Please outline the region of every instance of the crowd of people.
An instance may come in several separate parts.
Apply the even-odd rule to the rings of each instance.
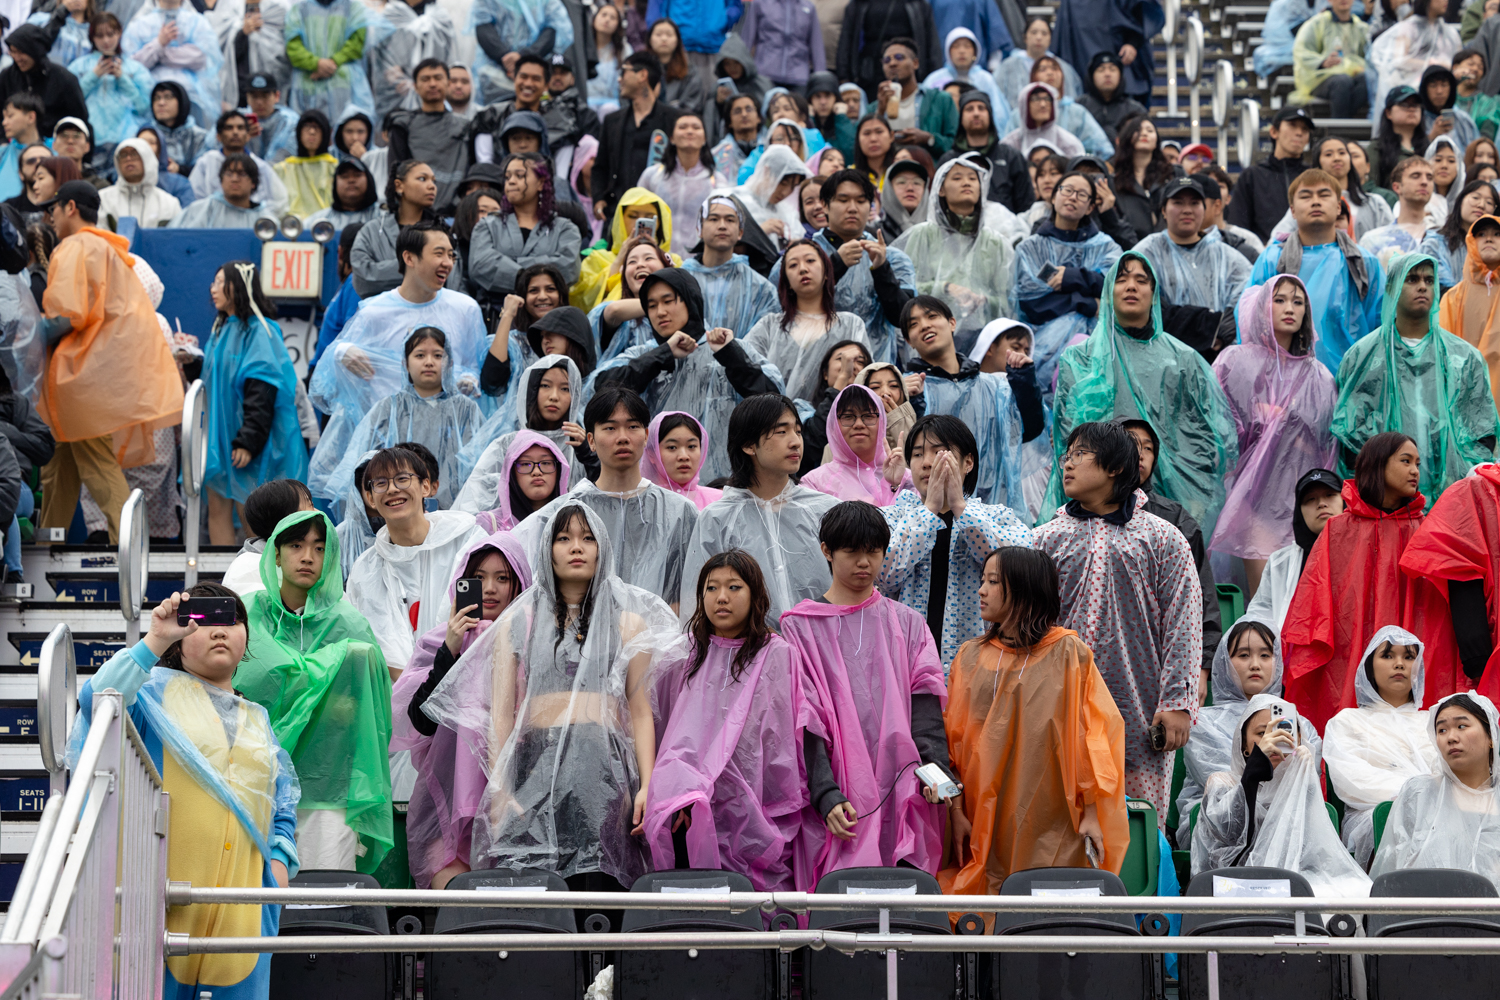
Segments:
[[[1500,527],[1497,158],[1482,51],[1437,53],[1417,79],[1380,75],[1381,131],[1369,146],[1322,133],[1304,101],[1275,113],[1270,156],[1231,179],[1204,148],[1164,143],[1150,115],[1151,5],[1123,4],[1107,31],[1069,0],[1054,25],[992,0],[894,5],[851,0],[837,25],[794,3],[617,5],[474,3],[474,65],[455,64],[456,27],[436,3],[305,0],[197,8],[156,0],[127,13],[68,0],[7,35],[0,221],[0,487],[8,579],[20,580],[19,518],[115,539],[129,490],[144,492],[152,536],[242,547],[224,576],[160,603],[145,639],[117,654],[83,689],[82,738],[94,690],[118,689],[173,795],[173,842],[223,838],[225,853],[173,851],[171,878],[223,885],[284,884],[302,868],[354,870],[434,889],[475,868],[544,869],[578,890],[625,890],[646,871],[685,867],[735,870],[761,890],[809,889],[840,867],[909,865],[935,874],[946,893],[996,893],[1008,873],[1045,866],[1120,868],[1130,839],[1126,799],[1144,800],[1195,873],[1242,865],[1291,868],[1328,896],[1367,892],[1372,872],[1458,866],[1500,879],[1494,655],[1500,638]],[[128,216],[145,226],[244,227],[289,213],[336,226],[340,286],[323,309],[308,379],[294,368],[256,262],[226,261],[205,290],[218,315],[210,330],[174,330],[158,312],[164,281],[115,229]],[[1298,84],[1344,111],[1364,26],[1346,0],[1332,0],[1296,33]],[[176,426],[192,379],[207,391],[206,524],[183,524]],[[265,993],[266,957],[169,958],[174,983]],[[274,934],[276,907],[173,908],[168,929]],[[1370,47],[1410,35],[1410,57],[1445,25],[1431,0]],[[1218,581],[1234,581],[1250,601],[1242,618],[1221,618]],[[1341,830],[1327,818],[1325,790],[1347,804]],[[1382,840],[1373,812],[1393,801]]]

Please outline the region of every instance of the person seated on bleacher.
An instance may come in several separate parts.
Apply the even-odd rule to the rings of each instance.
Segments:
[[[1368,868],[1374,849],[1373,809],[1380,803],[1394,798],[1408,778],[1438,773],[1437,752],[1431,741],[1429,713],[1422,710],[1424,676],[1422,643],[1416,636],[1394,625],[1380,628],[1367,645],[1362,668],[1355,674],[1356,707],[1343,709],[1325,726],[1324,753],[1330,785],[1346,806],[1341,826],[1343,840],[1362,867]]]
[[[1295,36],[1300,27],[1317,12],[1315,0],[1274,0],[1266,10],[1261,32],[1261,42],[1252,49],[1252,67],[1264,86],[1278,73],[1292,67]]]
[[[1102,127],[1082,104],[1063,93],[1064,86],[1060,60],[1050,56],[1042,56],[1033,63],[1030,80],[1047,84],[1058,94],[1056,112],[1056,119],[1059,126],[1080,141],[1088,154],[1108,158],[1114,154],[1115,148]]]
[[[1203,233],[1207,200],[1204,185],[1197,177],[1179,177],[1168,181],[1160,191],[1161,212],[1165,223],[1165,230],[1145,235],[1133,249],[1149,259],[1161,280],[1163,298],[1176,305],[1200,306],[1216,312],[1234,309],[1251,274],[1251,262],[1222,241],[1216,228]]]
[[[1275,113],[1270,128],[1270,136],[1274,145],[1271,154],[1241,172],[1235,185],[1233,199],[1225,212],[1226,221],[1250,230],[1262,241],[1268,241],[1273,228],[1289,207],[1289,186],[1305,170],[1303,155],[1309,143],[1315,123],[1307,109],[1294,105],[1287,105]]]
[[[1418,87],[1428,66],[1448,67],[1453,57],[1463,46],[1457,26],[1447,22],[1445,17],[1451,0],[1412,0],[1410,13],[1387,30],[1378,32],[1367,56],[1370,67],[1378,74],[1373,107],[1386,107],[1387,94],[1401,87]]]
[[[1008,874],[1034,868],[1095,866],[1119,874],[1130,840],[1125,781],[1125,725],[1089,649],[1075,632],[1057,625],[1061,613],[1057,567],[1049,555],[1026,546],[1003,546],[986,557],[978,600],[987,633],[962,645],[952,665],[945,721],[956,776],[962,790],[949,806],[953,865],[938,873],[944,894],[996,895]]]
[[[1057,108],[1058,96],[1056,89],[1047,83],[1035,82],[1027,85],[1022,89],[1017,110],[1017,127],[1003,137],[1000,141],[1028,155],[1038,143],[1045,143],[1064,155],[1069,157],[1083,155],[1086,150],[1081,140],[1063,127],[1058,120]]]
[[[356,287],[362,298],[369,298],[402,285],[405,274],[398,242],[404,230],[420,224],[433,225],[436,221],[433,209],[438,189],[432,168],[422,161],[402,160],[392,165],[384,194],[384,211],[362,228],[350,255]],[[449,290],[460,291],[462,286],[462,268],[453,265],[443,284]]]
[[[1365,55],[1369,42],[1369,27],[1363,20],[1352,13],[1355,0],[1329,0],[1328,8],[1316,14],[1298,29],[1293,49],[1294,75],[1296,89],[1289,99],[1290,103],[1305,104],[1315,97],[1328,99],[1332,117],[1338,119],[1367,118],[1369,105]]]
[[[260,576],[260,556],[277,524],[295,512],[314,510],[311,495],[304,483],[293,479],[279,479],[263,483],[250,492],[243,505],[243,522],[247,536],[241,548],[225,571],[222,580],[223,584],[244,599],[262,588]]]
[[[218,170],[220,190],[191,204],[167,225],[174,228],[228,228],[253,229],[258,219],[267,218],[279,223],[274,214],[276,208],[253,201],[253,197],[260,182],[260,169],[250,155],[245,153],[234,153],[225,157]]]
[[[188,591],[170,596],[153,611],[148,632],[138,643],[121,650],[82,686],[77,723],[70,734],[70,748],[81,748],[91,726],[95,691],[117,690],[171,801],[167,878],[199,885],[244,888],[285,888],[300,869],[296,844],[298,777],[263,708],[234,692],[233,677],[248,648],[247,610],[233,592],[218,584],[199,583]],[[270,953],[167,957],[163,989],[169,996],[199,996],[201,991],[224,997],[264,1000],[269,995]],[[198,936],[275,937],[279,931],[280,905],[200,904],[169,909],[166,930]],[[236,620],[230,625],[177,624],[178,607],[185,598],[232,598]]]
[[[1473,692],[1448,695],[1433,707],[1428,733],[1435,746],[1437,765],[1433,773],[1410,778],[1395,795],[1371,871],[1372,876],[1412,868],[1450,868],[1480,873],[1500,885],[1500,804],[1495,777],[1497,770],[1496,751],[1497,709],[1489,698]]]
[[[1480,135],[1479,127],[1468,111],[1456,107],[1458,95],[1458,81],[1447,63],[1447,59],[1423,70],[1417,89],[1422,99],[1423,116],[1422,120],[1423,128],[1430,140],[1445,136],[1455,142],[1460,154]]]
[[[1360,247],[1373,253],[1384,268],[1389,270],[1392,259],[1399,255],[1429,252],[1424,248],[1427,234],[1446,221],[1447,207],[1444,197],[1433,194],[1434,171],[1431,162],[1419,156],[1410,156],[1398,163],[1391,173],[1390,182],[1399,199],[1396,218],[1392,224],[1368,231],[1359,241]],[[1435,257],[1439,289],[1447,289],[1455,283],[1446,253]],[[1434,208],[1443,218],[1434,219]]]
[[[1295,705],[1265,692],[1253,696],[1240,710],[1230,734],[1233,741],[1227,769],[1209,776],[1192,836],[1191,863],[1193,876],[1222,867],[1266,867],[1287,869],[1305,876],[1316,895],[1335,897],[1368,896],[1370,880],[1341,843],[1327,809],[1320,786],[1316,753],[1299,734],[1301,722]]]
[[[196,199],[206,199],[221,189],[220,174],[225,157],[239,153],[249,156],[257,167],[257,180],[253,197],[275,215],[286,208],[291,198],[279,172],[267,161],[249,150],[250,134],[246,115],[238,110],[229,110],[220,115],[216,123],[216,134],[220,148],[204,150],[197,159],[190,174],[190,181]]]
[[[1342,480],[1329,469],[1311,469],[1296,482],[1291,518],[1293,542],[1276,550],[1267,561],[1245,612],[1246,616],[1270,622],[1276,629],[1280,629],[1298,585],[1303,567],[1314,544],[1331,518],[1343,512]]]
[[[357,223],[365,223],[377,217],[380,211],[378,189],[373,175],[361,160],[345,156],[334,169],[328,207],[320,209],[307,217],[306,224],[309,229],[318,222],[326,219],[340,230]]]

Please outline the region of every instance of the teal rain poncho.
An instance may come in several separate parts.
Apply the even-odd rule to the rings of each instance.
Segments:
[[[1124,332],[1116,322],[1112,291],[1120,268],[1126,259],[1140,260],[1155,279],[1149,260],[1131,250],[1120,257],[1104,277],[1097,327],[1087,340],[1064,351],[1060,362],[1054,412],[1054,466],[1042,514],[1046,517],[1066,500],[1062,491],[1062,456],[1070,433],[1083,423],[1126,417],[1146,419],[1161,435],[1162,445],[1152,477],[1153,491],[1178,502],[1197,521],[1206,537],[1211,537],[1225,498],[1225,479],[1238,460],[1238,437],[1232,412],[1213,372],[1197,352],[1165,333],[1162,325],[1159,283],[1153,291],[1150,334],[1143,341]]]
[[[248,608],[250,637],[247,656],[234,675],[235,689],[267,710],[277,739],[290,755],[301,783],[299,810],[339,810],[358,839],[356,867],[359,872],[373,872],[394,842],[388,750],[391,733],[391,681],[383,654],[366,619],[344,598],[338,538],[331,521],[319,511],[298,511],[279,521],[261,556],[260,571],[264,589],[253,594]],[[300,615],[287,609],[281,598],[281,576],[274,539],[284,530],[316,518],[322,518],[327,535],[321,579],[308,591],[306,607]]]
[[[284,33],[286,41],[298,40],[312,56],[331,59],[355,34],[368,31],[370,17],[367,6],[359,0],[302,0],[293,4],[285,19]],[[332,121],[340,119],[351,105],[368,113],[374,109],[373,98],[363,58],[340,64],[332,76],[321,80],[314,80],[308,72],[294,69],[286,97],[287,105],[299,114],[309,110],[321,110]]]
[[[1484,357],[1473,346],[1439,326],[1437,287],[1430,307],[1429,334],[1414,346],[1403,339],[1396,327],[1396,308],[1409,271],[1423,262],[1438,270],[1436,259],[1416,252],[1393,257],[1384,292],[1381,327],[1350,346],[1338,368],[1337,381],[1339,388],[1331,429],[1340,449],[1340,472],[1350,479],[1355,458],[1368,439],[1384,431],[1400,431],[1415,440],[1421,458],[1419,490],[1431,505],[1448,485],[1465,476],[1474,464],[1494,461],[1494,448],[1500,425]]]

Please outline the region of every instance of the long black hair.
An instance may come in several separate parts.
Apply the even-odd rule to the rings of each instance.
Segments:
[[[991,560],[997,560],[997,570],[1014,614],[1015,635],[1002,635],[1000,622],[992,622],[985,638],[1025,649],[1031,649],[1048,634],[1061,616],[1059,574],[1055,561],[1047,552],[1027,546],[1001,546],[986,557],[984,567],[987,571]]]
[[[385,190],[385,207],[399,223],[399,212],[401,199],[396,186],[398,181],[404,183],[407,177],[416,167],[426,165],[425,161],[417,159],[402,160],[391,167]],[[424,208],[423,213],[423,221],[435,218],[432,208]]]
[[[1116,144],[1116,152],[1110,163],[1110,170],[1117,192],[1131,193],[1149,197],[1152,191],[1174,175],[1175,169],[1162,152],[1159,131],[1157,142],[1146,170],[1144,180],[1146,191],[1139,190],[1135,179],[1134,154],[1134,141],[1146,123],[1156,124],[1146,116],[1136,116],[1129,119],[1121,126]]]
[[[1389,431],[1371,437],[1360,450],[1355,463],[1355,479],[1360,497],[1372,507],[1378,510],[1384,510],[1386,485],[1385,474],[1388,461],[1399,452],[1403,445],[1409,442],[1415,445],[1414,438],[1401,432]]]
[[[1449,251],[1454,252],[1465,245],[1471,224],[1462,220],[1462,209],[1464,200],[1473,193],[1480,190],[1489,190],[1491,197],[1492,205],[1500,205],[1500,196],[1489,182],[1481,180],[1471,180],[1460,191],[1440,231],[1442,237]],[[1484,214],[1493,215],[1493,211]],[[1456,275],[1460,280],[1462,276]]]
[[[247,321],[255,315],[252,303],[259,308],[260,313],[270,319],[276,316],[275,304],[266,297],[261,286],[259,267],[253,262],[245,260],[233,260],[223,265],[220,270],[224,277],[224,286],[231,312],[218,314],[222,317],[233,316]],[[248,285],[241,272],[240,267],[248,267],[251,279]]]
[[[1377,187],[1388,188],[1392,169],[1401,159],[1411,155],[1422,155],[1429,141],[1420,117],[1414,128],[1412,139],[1412,153],[1404,153],[1400,138],[1386,112],[1381,112],[1379,119],[1378,131],[1374,141],[1379,157],[1379,173],[1373,180]]]
[[[554,518],[548,549],[548,558],[551,558],[551,549],[560,534],[571,526],[575,520],[582,522],[585,531],[593,531],[585,510],[580,504],[571,504],[561,509]],[[603,567],[596,563],[595,573],[588,586],[576,625],[575,635],[580,645],[587,637],[596,597],[595,584]],[[557,633],[555,646],[561,643],[566,633],[568,606],[562,595],[554,572],[553,578],[555,622]]]
[[[1350,161],[1347,188],[1344,194],[1355,207],[1362,206],[1369,196],[1363,189],[1364,178],[1360,176],[1350,157]],[[1321,169],[1321,152],[1328,143],[1337,142],[1345,146],[1346,154],[1353,141],[1336,135],[1328,135],[1321,139],[1312,147],[1310,159],[1313,167]]]
[[[527,428],[539,431],[557,430],[568,417],[564,417],[553,426],[542,416],[538,403],[538,397],[543,377],[549,372],[560,370],[567,374],[567,362],[558,362],[549,369],[536,370],[530,373],[526,387],[526,402]],[[572,400],[568,411],[572,410]]]
[[[772,633],[766,622],[770,607],[770,596],[761,570],[756,560],[744,549],[732,548],[711,556],[701,569],[697,584],[697,605],[686,629],[694,638],[694,654],[684,681],[695,676],[705,660],[713,631],[705,612],[703,595],[708,577],[714,569],[729,568],[745,582],[750,592],[750,608],[741,637],[743,643],[731,663],[730,672],[732,680],[738,682],[754,658],[770,639]]]
[[[668,176],[674,173],[680,165],[678,153],[676,146],[670,139],[664,153],[661,162],[664,174]],[[708,134],[705,125],[705,143],[700,149],[698,162],[711,173],[715,170],[715,165],[707,138]],[[676,120],[680,122],[683,118],[691,117],[699,120],[700,125],[704,125],[702,114],[695,112],[685,112]]]

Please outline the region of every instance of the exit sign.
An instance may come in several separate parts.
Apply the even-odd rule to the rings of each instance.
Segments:
[[[271,241],[263,244],[261,275],[263,292],[270,298],[319,298],[321,294],[322,262],[322,245],[314,242]]]

